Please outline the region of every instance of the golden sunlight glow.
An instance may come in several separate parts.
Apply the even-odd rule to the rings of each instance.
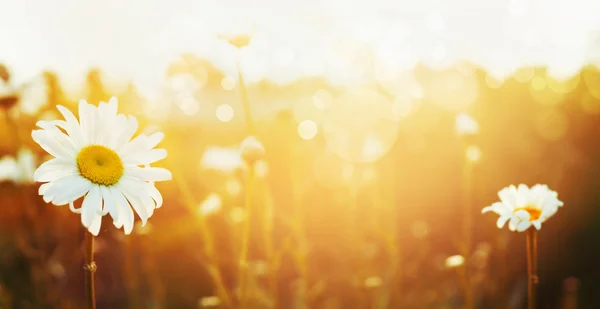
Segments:
[[[486,85],[490,88],[495,89],[497,89],[501,87],[504,82],[504,79],[494,77],[488,74],[487,74],[485,78]]]
[[[555,109],[549,109],[537,115],[536,124],[537,128],[540,135],[547,140],[552,141],[558,140],[563,137],[566,133],[568,126],[568,121],[565,115],[564,115],[559,111]]]
[[[526,68],[521,68],[516,71],[514,75],[514,77],[518,82],[525,83],[529,82],[535,75],[535,69],[531,67],[524,67]]]
[[[314,121],[310,120],[303,120],[298,126],[298,132],[301,138],[305,140],[310,140],[314,138],[317,135],[318,131],[318,127],[316,123]]]
[[[324,89],[319,89],[321,90],[316,91],[312,98],[313,102],[313,103],[316,107],[320,109],[324,109],[330,106],[332,102],[333,98],[332,94],[328,91]]]
[[[411,231],[414,237],[418,239],[422,239],[428,236],[429,234],[429,227],[427,223],[419,220],[414,222],[411,226]]]
[[[591,93],[587,93],[582,95],[581,102],[582,109],[586,112],[592,114],[599,114],[600,112],[600,99],[594,97]]]
[[[372,276],[365,279],[364,286],[368,288],[375,288],[381,286],[383,282],[382,278],[378,276]]]
[[[544,77],[538,75],[533,78],[531,82],[531,86],[534,90],[539,91],[541,91],[545,89],[546,87],[546,81]]]
[[[335,100],[331,107],[327,109],[323,125],[324,134],[329,148],[345,160],[353,162],[374,162],[389,151],[396,140],[398,132],[398,123],[394,116],[393,105],[391,101],[375,91],[365,88],[357,88],[348,90]]]
[[[579,74],[567,79],[561,79],[555,78],[551,76],[546,76],[546,82],[548,87],[556,93],[561,94],[566,94],[571,92],[576,89],[579,84],[580,80],[580,75]]]
[[[223,122],[228,122],[232,120],[234,116],[234,110],[231,105],[227,104],[220,104],[216,109],[216,115],[217,119]]]
[[[450,110],[460,110],[468,107],[475,102],[479,94],[479,86],[477,80],[474,76],[465,76],[456,70],[447,70],[430,78],[424,82],[424,86],[426,93],[426,98],[431,100],[443,108]]]
[[[229,219],[234,223],[238,224],[244,221],[245,217],[245,212],[243,208],[241,207],[235,207],[230,211],[229,215]]]

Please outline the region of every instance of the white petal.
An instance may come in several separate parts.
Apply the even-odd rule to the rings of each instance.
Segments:
[[[482,213],[486,213],[491,211],[496,213],[500,215],[507,215],[511,213],[512,211],[510,207],[501,202],[497,202],[489,206],[482,209]]]
[[[82,177],[80,177],[73,181],[61,191],[56,194],[53,199],[53,203],[57,205],[65,205],[75,201],[83,196],[92,188],[93,184],[88,180]]]
[[[100,214],[96,213],[94,216],[90,226],[88,227],[88,231],[95,236],[97,236],[100,230],[102,220],[102,216]]]
[[[124,225],[124,231],[126,235],[130,234],[133,229],[134,223],[134,214],[132,209],[126,199],[121,192],[114,187],[110,187],[111,191],[115,199],[117,206],[119,209],[119,215],[118,222],[114,222],[118,229],[119,228]]]
[[[116,151],[120,154],[121,149],[129,142],[137,130],[138,126],[138,122],[136,118],[130,115],[128,118],[119,117],[119,127],[123,126],[122,132],[119,132],[116,137],[114,146]]]
[[[529,212],[526,211],[521,209],[516,212],[515,212],[514,216],[518,218],[518,219],[522,221],[524,220],[528,220],[530,219],[530,215]]]
[[[48,190],[52,184],[50,183],[47,183],[43,184],[39,187],[38,192],[39,195],[45,195],[45,194]]]
[[[72,202],[70,203],[69,204],[69,208],[73,213],[80,214],[82,213],[82,207],[79,208],[75,208],[74,203]]]
[[[103,213],[108,213],[113,219],[113,221],[118,219],[118,208],[117,210],[115,198],[108,187],[104,186],[100,186],[100,193],[102,196],[104,208],[103,209]]]
[[[58,109],[66,120],[64,128],[68,132],[69,137],[73,139],[74,143],[77,147],[81,147],[84,145],[84,141],[81,128],[78,121],[71,111],[65,107],[60,105],[56,105]]]
[[[34,130],[32,133],[32,138],[47,152],[55,157],[63,158],[68,159],[74,157],[74,147],[69,141],[62,138],[63,133],[60,134],[52,133],[48,130]]]
[[[99,185],[93,185],[89,192],[85,197],[82,206],[81,221],[84,226],[89,229],[95,222],[96,218],[102,210],[102,200],[100,194]]]
[[[131,141],[124,146],[119,152],[120,156],[126,157],[141,152],[149,150],[155,147],[164,137],[164,133],[160,132],[157,132],[149,136],[141,134]]]
[[[164,149],[152,149],[145,151],[141,152],[137,152],[126,157],[123,157],[123,161],[125,164],[142,165],[150,164],[163,159],[167,156],[167,151]]]
[[[70,175],[72,176],[67,176],[57,180],[50,182],[48,186],[44,188],[44,200],[51,201],[56,205],[60,206],[69,203],[67,202],[61,203],[59,204],[55,202],[55,198],[59,195],[63,194],[66,191],[70,191],[70,187],[77,184],[82,181],[82,177],[78,175]]]
[[[121,181],[115,186],[124,196],[131,205],[142,221],[142,225],[146,225],[149,215],[145,206],[142,201],[139,197],[136,191],[136,187],[132,187],[126,182]]]
[[[95,117],[96,107],[88,103],[84,100],[80,100],[79,105],[79,112],[80,126],[85,145],[86,144],[95,144],[94,137],[94,129],[95,125],[94,123]]]
[[[153,167],[148,168],[134,167],[126,167],[125,171],[125,175],[145,181],[152,181],[150,182],[171,180],[172,176],[171,172],[166,169]]]
[[[161,194],[155,186],[149,183],[144,182],[144,186],[143,187],[146,192],[156,203],[156,208],[160,208],[161,207],[163,203],[163,199]]]
[[[512,231],[514,231],[517,227],[520,222],[520,221],[516,216],[512,216],[509,222],[509,229]]]
[[[500,216],[497,221],[497,223],[496,223],[498,228],[502,228],[511,217],[509,216]]]
[[[541,229],[541,224],[540,220],[536,220],[531,222],[536,229],[539,230]]]
[[[50,182],[67,176],[80,174],[73,161],[59,158],[54,158],[42,164],[34,173],[33,177],[34,181],[39,182]]]
[[[510,187],[509,188],[505,188],[501,190],[498,194],[499,197],[503,204],[507,205],[509,207],[514,208],[516,204],[516,198],[512,191]]]
[[[531,222],[529,221],[521,221],[517,226],[516,230],[519,232],[522,232],[529,228],[531,226]]]

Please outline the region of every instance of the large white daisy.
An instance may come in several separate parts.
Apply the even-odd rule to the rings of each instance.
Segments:
[[[40,121],[36,124],[42,129],[32,131],[32,138],[45,150],[55,158],[44,163],[34,172],[34,181],[45,183],[40,186],[39,193],[46,202],[50,202],[58,206],[69,204],[72,211],[81,215],[81,222],[92,234],[97,235],[100,229],[102,215],[110,214],[116,227],[123,227],[126,235],[132,231],[134,224],[133,208],[144,225],[156,209],[162,205],[162,196],[154,185],[155,181],[171,180],[172,175],[167,169],[148,166],[166,157],[167,153],[166,149],[152,149],[163,139],[164,134],[159,132],[149,135],[141,134],[131,140],[138,128],[138,123],[135,117],[117,114],[117,99],[113,98],[107,103],[102,102],[96,107],[83,100],[79,102],[79,120],[64,106],[56,106],[66,120]],[[84,196],[81,208],[75,208],[74,202]]]
[[[524,184],[520,184],[518,188],[512,185],[501,190],[498,194],[500,201],[482,209],[482,213],[490,212],[495,212],[500,216],[497,221],[498,228],[502,228],[509,221],[509,230],[523,232],[533,225],[538,231],[541,227],[541,224],[556,213],[559,207],[563,206],[563,202],[559,200],[557,192],[550,190],[547,185],[538,184],[530,188]]]

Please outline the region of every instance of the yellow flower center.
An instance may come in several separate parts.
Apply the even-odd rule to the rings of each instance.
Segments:
[[[77,157],[77,164],[80,174],[87,179],[96,184],[107,186],[113,185],[117,183],[123,174],[124,168],[123,164],[118,154],[114,151],[104,146],[98,145],[91,145],[83,148],[79,153]]]
[[[537,208],[530,206],[526,206],[524,207],[516,208],[514,211],[515,213],[520,210],[524,210],[529,213],[530,217],[530,219],[528,220],[533,221],[539,219],[541,215],[541,210]]]

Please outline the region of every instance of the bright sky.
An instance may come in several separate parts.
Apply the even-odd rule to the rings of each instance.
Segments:
[[[468,0],[437,1],[427,0],[308,0],[294,1],[272,0],[102,0],[0,0],[0,61],[9,65],[18,80],[24,80],[46,68],[54,69],[63,77],[80,77],[90,66],[101,66],[111,77],[128,78],[150,85],[158,82],[166,62],[174,59],[179,52],[190,51],[208,59],[227,74],[235,74],[237,50],[218,38],[218,34],[253,31],[254,35],[250,45],[241,52],[242,70],[251,83],[266,78],[283,85],[303,76],[323,75],[336,84],[352,84],[410,69],[419,61],[433,68],[445,68],[458,59],[466,59],[487,68],[491,74],[501,77],[511,73],[519,66],[534,64],[548,65],[554,75],[567,77],[589,62],[600,63],[600,0]]]

